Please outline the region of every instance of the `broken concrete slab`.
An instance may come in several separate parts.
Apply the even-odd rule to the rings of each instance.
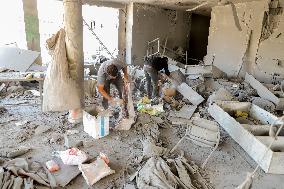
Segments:
[[[284,174],[284,166],[280,162],[284,162],[284,153],[280,152],[275,152],[267,147],[250,132],[247,130],[231,116],[234,112],[238,110],[247,112],[252,119],[257,119],[261,124],[265,125],[274,123],[278,118],[270,113],[251,103],[230,102],[218,102],[209,105],[208,112],[245,151],[255,160],[266,173],[280,174]],[[267,136],[265,137],[272,138]]]
[[[69,183],[81,173],[78,167],[78,166],[65,165],[60,158],[55,158],[54,160],[59,166],[60,168],[61,169],[53,173],[53,175],[55,179],[58,186],[64,187]]]
[[[28,70],[28,69],[36,59],[39,55],[40,53],[35,51],[27,50],[22,49],[13,47],[1,47],[0,50],[0,67],[1,67],[13,70],[18,71],[24,72]]]
[[[209,96],[208,100],[210,103],[213,102],[221,100],[222,101],[231,101],[235,100],[235,98],[230,92],[223,88],[221,88],[215,92],[211,95]]]
[[[252,88],[253,88],[257,91],[258,95],[264,99],[268,100],[272,102],[276,105],[276,109],[283,110],[284,108],[284,98],[279,98],[277,97],[262,84],[251,75],[247,73],[246,73],[245,77],[245,81],[250,84]]]
[[[171,111],[169,114],[170,117],[182,118],[186,119],[190,119],[195,111],[197,107],[198,106],[185,105],[178,111]]]
[[[19,147],[8,152],[7,155],[8,158],[14,158],[22,155],[25,154],[31,150],[31,148],[22,146],[20,147]]]
[[[262,98],[260,97],[254,97],[252,101],[252,103],[267,111],[272,112],[274,112],[276,108],[275,104],[274,104],[270,101]]]
[[[72,135],[64,134],[64,146],[68,148],[77,147],[79,147],[83,145],[83,141],[81,137],[75,134]]]
[[[173,117],[169,117],[168,120],[174,125],[186,125],[191,123],[191,120],[183,118]]]
[[[198,105],[205,100],[204,99],[204,98],[195,91],[189,86],[185,83],[183,83],[177,87],[178,92],[179,92],[194,105]]]
[[[170,77],[174,85],[177,86],[183,83],[184,82],[186,82],[186,78],[184,74],[179,70],[174,70],[176,71],[173,71],[170,73]]]
[[[256,125],[242,124],[243,127],[250,132],[255,136],[269,136],[270,125]]]
[[[145,156],[147,158],[161,156],[165,155],[168,151],[168,150],[169,149],[158,146],[156,146],[154,141],[150,139],[147,139],[142,142],[143,146],[143,156]]]
[[[282,136],[278,136],[277,138],[271,147],[272,151],[277,152],[284,152],[284,137]],[[261,136],[257,136],[255,137],[265,145],[268,147],[272,141],[273,139],[273,137]]]
[[[194,75],[207,77],[211,77],[213,76],[212,71],[212,66],[210,65],[187,65],[186,68],[186,75]]]

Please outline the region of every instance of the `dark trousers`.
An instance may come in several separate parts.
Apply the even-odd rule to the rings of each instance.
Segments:
[[[119,94],[119,98],[122,99],[123,89],[124,84],[121,75],[117,76],[116,78],[117,79],[107,80],[104,85],[104,89],[108,95],[109,93],[110,95],[110,85],[113,84],[117,89]],[[109,108],[108,107],[108,100],[105,98],[103,98],[102,104],[105,109]]]
[[[158,89],[158,71],[151,67],[152,66],[145,65],[144,67],[144,71],[146,79],[147,87],[146,86],[148,98],[157,97],[159,92]]]

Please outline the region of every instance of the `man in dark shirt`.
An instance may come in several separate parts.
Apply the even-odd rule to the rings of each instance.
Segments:
[[[149,99],[151,99],[153,97],[158,97],[159,93],[158,82],[159,79],[158,74],[159,71],[164,70],[166,75],[169,76],[170,74],[169,70],[168,69],[168,58],[166,57],[161,57],[157,56],[155,57],[145,58],[144,71],[146,79],[147,85],[147,94]]]

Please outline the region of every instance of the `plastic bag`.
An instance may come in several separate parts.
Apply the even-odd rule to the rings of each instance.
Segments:
[[[52,160],[48,161],[47,160],[46,165],[47,169],[51,172],[55,172],[59,170],[60,169],[58,164]]]
[[[80,171],[81,171],[84,178],[89,186],[91,186],[103,178],[116,172],[110,168],[107,163],[109,163],[109,160],[106,155],[105,155],[101,153],[97,160],[93,162],[90,164],[81,164],[78,166]]]
[[[63,163],[67,165],[79,165],[85,162],[88,158],[87,154],[84,152],[76,148],[72,148],[65,151],[59,151],[59,155]]]

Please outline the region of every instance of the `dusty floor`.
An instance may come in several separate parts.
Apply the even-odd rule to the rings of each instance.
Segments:
[[[31,104],[36,101],[39,102],[39,96],[25,95],[7,98],[1,97],[0,106],[4,106],[8,111],[0,114],[0,152],[1,154],[10,149],[22,145],[31,147],[33,150],[23,156],[39,162],[45,162],[51,159],[53,151],[60,150],[65,150],[63,134],[70,129],[75,129],[80,131],[80,136],[84,141],[91,142],[91,147],[79,147],[92,157],[96,157],[100,152],[104,152],[109,156],[110,162],[110,167],[116,171],[116,173],[105,178],[94,185],[93,188],[124,188],[125,183],[129,183],[128,178],[128,173],[135,171],[135,163],[142,154],[142,145],[140,140],[143,134],[142,130],[145,125],[136,125],[128,131],[112,131],[110,135],[101,139],[95,141],[84,132],[82,124],[74,125],[68,123],[67,118],[67,112],[59,113],[44,113],[40,111],[40,106]],[[218,189],[229,189],[234,188],[245,179],[247,172],[252,171],[256,165],[254,162],[226,133],[222,132],[222,143],[207,164],[205,171],[213,186]],[[284,175],[274,175],[266,174],[262,171],[258,171],[253,184],[253,189],[280,189],[284,188],[283,181]],[[210,149],[201,148],[187,141],[185,141],[178,147],[177,151],[183,150],[186,157],[194,161],[199,165],[203,162],[210,153]],[[163,147],[172,148],[183,135],[185,128],[181,126],[174,126],[170,128],[160,128],[160,141]],[[66,188],[76,189],[81,188],[89,188],[82,176],[78,175]],[[27,123],[21,126],[17,126],[14,124],[21,121],[27,121]],[[51,128],[42,134],[39,128]],[[22,105],[12,105],[20,102],[25,103]],[[59,139],[56,143],[51,143],[55,139]],[[141,115],[143,120],[145,120],[145,115]]]

